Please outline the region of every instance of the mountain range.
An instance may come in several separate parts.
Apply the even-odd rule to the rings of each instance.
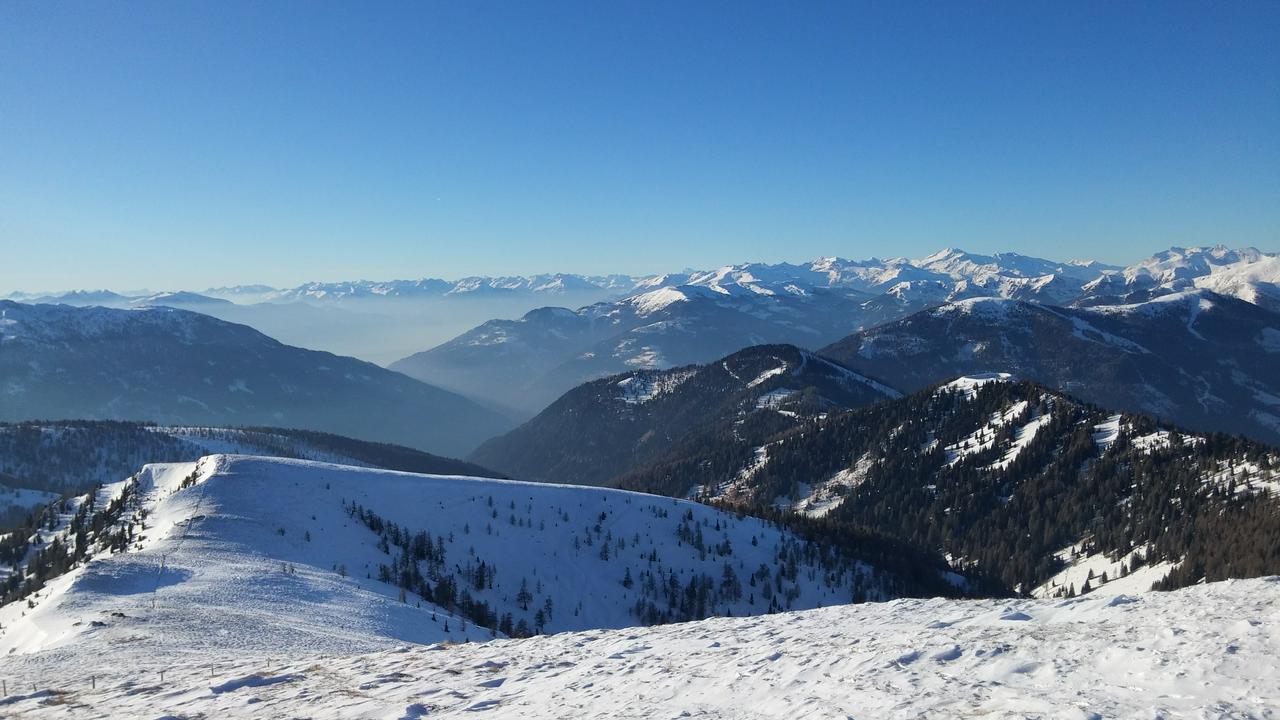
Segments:
[[[746,302],[745,314],[789,314],[773,323],[735,317],[744,334],[763,334],[761,342],[793,342],[816,348],[853,332],[945,302],[978,297],[1004,297],[1053,305],[1127,304],[1197,287],[1280,310],[1280,258],[1274,253],[1218,246],[1169,249],[1125,268],[1082,260],[1054,261],[1006,252],[990,255],[947,249],[919,259],[855,260],[824,258],[801,264],[746,264],[655,275],[591,275],[564,273],[394,281],[311,282],[287,289],[256,284],[163,292],[133,291],[12,292],[10,300],[119,307],[146,305],[175,305],[253,327],[281,341],[386,364],[444,345],[430,361],[413,360],[441,377],[427,382],[456,381],[457,392],[486,387],[462,366],[466,352],[452,356],[448,348],[466,340],[467,334],[491,334],[485,320],[519,317],[549,303],[578,310],[587,319],[624,309],[590,309],[595,303],[609,305],[656,290],[670,290],[644,301],[647,306],[709,290],[731,305],[757,295],[787,296],[824,291],[837,302],[823,310],[823,300],[783,308]],[[623,347],[610,359],[623,337],[602,351],[590,346],[650,324],[642,318],[597,328],[600,336],[585,332],[552,359],[542,360],[553,368],[587,352],[596,352],[596,359],[546,380],[556,388],[539,394],[547,402],[594,372],[620,372],[640,355]],[[652,346],[651,365],[668,366],[709,360],[737,349],[719,344],[714,353],[682,356],[681,341],[664,341],[660,326],[635,339],[636,347]],[[545,354],[538,338],[557,329],[538,327],[540,314],[519,325],[533,354]],[[541,408],[517,398],[489,398],[533,413]],[[685,318],[678,309],[653,321]],[[708,316],[703,307],[690,306],[691,315]]]
[[[1139,304],[1060,307],[1000,298],[981,298],[950,303],[857,333],[820,350],[821,354],[878,377],[896,387],[910,392],[959,374],[999,370],[1054,387],[1107,407],[1160,417],[1197,430],[1232,432],[1280,445],[1280,316],[1259,306],[1203,289],[1193,289],[1160,296]]]
[[[496,294],[502,295],[537,294],[552,296],[582,292],[630,292],[644,279],[625,275],[605,275],[597,276],[557,273],[523,276],[475,276],[454,280],[426,278],[416,280],[312,282],[289,288],[279,288],[261,284],[214,287],[198,291],[188,290],[121,292],[106,290],[79,290],[46,293],[12,292],[8,299],[30,302],[112,306],[177,302],[214,303],[221,301],[249,304],[266,302],[283,303],[302,301],[317,303],[339,303],[367,299],[399,299]]]
[[[443,342],[490,318],[521,314],[550,302],[580,305],[625,295],[633,285],[627,278],[562,275],[518,277],[475,277],[450,281],[435,279],[382,282],[362,281],[306,284],[284,289],[261,285],[226,286],[203,290],[137,291],[82,290],[54,293],[13,293],[9,299],[30,303],[121,308],[165,306],[197,311],[230,322],[245,324],[285,343],[386,364],[426,347]]]
[[[389,367],[415,378],[432,378],[434,383],[529,415],[539,410],[567,390],[587,380],[630,370],[664,368],[708,361],[749,345],[772,343],[819,346],[846,333],[846,318],[857,311],[857,303],[843,293],[826,291],[778,295],[739,290],[733,296],[697,285],[654,289],[613,303],[600,303],[575,311],[559,308],[536,309],[517,321],[492,320],[441,346],[394,363]]]
[[[1059,307],[1134,304],[1198,288],[1235,297],[1267,310],[1274,307],[1280,275],[1278,256],[1251,249],[1213,248],[1173,249],[1125,269],[1086,261],[1061,263],[1010,253],[985,256],[949,249],[918,260],[901,259],[856,261],[828,258],[805,264],[744,264],[711,271],[657,276],[640,281],[632,295],[575,309],[542,307],[516,320],[491,320],[447,342],[394,363],[390,366],[408,375],[530,415],[573,387],[589,380],[640,368],[657,369],[708,362],[749,344],[788,343],[816,350],[852,335],[934,307],[970,299],[994,298]]]

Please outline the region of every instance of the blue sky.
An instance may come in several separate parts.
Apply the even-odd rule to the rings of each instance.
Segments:
[[[563,271],[636,273],[737,262],[925,254],[945,246],[1129,262],[1171,245],[1228,243],[1280,250],[1280,3],[599,2],[170,2],[0,3],[0,289],[164,287]]]

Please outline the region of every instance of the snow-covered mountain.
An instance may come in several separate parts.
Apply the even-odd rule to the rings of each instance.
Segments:
[[[283,303],[299,301],[318,303],[342,302],[363,299],[399,299],[496,294],[535,294],[553,296],[583,292],[613,294],[632,292],[653,277],[639,277],[620,274],[602,275],[586,275],[563,273],[548,273],[523,276],[472,276],[459,279],[423,278],[414,280],[313,282],[287,288],[256,284],[214,287],[201,290],[184,289],[153,293],[119,293],[107,290],[78,290],[48,293],[36,292],[13,292],[7,297],[14,300],[81,305],[121,306],[134,302],[145,301],[152,296],[203,297],[212,300],[225,300],[241,304],[267,302]]]
[[[188,290],[112,292],[96,291],[61,293],[10,293],[10,299],[31,302],[122,308],[159,305],[188,309],[252,327],[287,344],[332,352],[384,365],[426,347],[439,344],[490,318],[517,316],[550,302],[580,306],[630,294],[638,280],[624,275],[593,276],[548,274],[518,277],[471,277],[458,280],[429,279],[394,281],[313,282],[289,289],[257,284],[216,287],[194,292]]]
[[[266,301],[285,302],[300,300],[330,302],[373,297],[388,298],[437,297],[488,294],[536,294],[553,295],[605,291],[609,293],[628,292],[635,288],[641,279],[625,275],[611,275],[595,276],[559,273],[522,276],[475,276],[454,280],[428,278],[416,280],[327,282],[312,282],[293,288],[277,290],[264,296]]]
[[[1223,435],[1188,433],[1143,415],[1100,409],[1038,384],[1014,381],[1009,373],[985,373],[895,399],[856,374],[849,376],[869,392],[835,401],[815,356],[796,349],[767,346],[746,350],[708,366],[625,374],[577,387],[527,424],[482,446],[471,458],[517,477],[539,479],[559,469],[587,482],[730,505],[768,516],[793,512],[816,519],[812,531],[819,534],[843,526],[867,528],[929,551],[948,553],[978,572],[1024,592],[1077,593],[1102,582],[1088,572],[1113,580],[1122,573],[1140,591],[1162,581],[1176,587],[1203,579],[1280,572],[1280,546],[1268,543],[1280,530],[1280,452],[1269,446]]]
[[[533,419],[509,433],[486,442],[470,456],[474,461],[526,480],[561,481],[590,485],[609,485],[619,475],[670,456],[682,459],[691,449],[713,443],[716,435],[732,434],[736,437],[768,437],[830,412],[867,405],[900,395],[897,391],[838,364],[790,345],[760,345],[741,350],[713,363],[662,370],[637,370],[586,383],[565,394]]]
[[[956,375],[993,370],[1008,371],[1109,407],[1165,418],[1197,430],[1235,432],[1280,444],[1280,315],[1256,305],[1199,288],[1161,296],[1139,304],[1070,309],[1010,300],[983,298],[951,303],[855,334],[822,350],[822,354],[910,391]]]
[[[1080,305],[1133,303],[1198,287],[1228,295],[1275,310],[1280,309],[1280,254],[1262,252],[1254,248],[1233,249],[1221,245],[1213,247],[1172,248],[1119,271],[1107,273],[1085,285],[1083,296],[1075,302]]]
[[[975,293],[1008,297],[1049,294],[1044,288],[1053,287],[1057,300],[1071,300],[1084,284],[1108,272],[1117,272],[1120,268],[1089,261],[1058,262],[1012,253],[981,255],[949,248],[920,259],[895,258],[854,261],[836,257],[822,258],[803,265],[755,263],[723,267],[713,271],[692,273],[678,283],[708,287],[723,294],[746,291],[764,294],[803,294],[819,288],[848,290],[875,296],[893,291],[900,296],[909,293],[912,286],[941,282],[951,296],[964,296]],[[649,282],[648,288],[659,287]]]
[[[11,693],[3,712],[21,718],[196,716],[224,718],[472,718],[481,715],[552,720],[567,717],[692,717],[729,720],[810,717],[875,717],[889,720],[969,716],[997,718],[1204,717],[1267,718],[1280,701],[1274,680],[1280,672],[1280,637],[1271,628],[1280,603],[1280,578],[1213,583],[1173,592],[1057,600],[904,600],[744,618],[722,618],[662,627],[562,634],[515,641],[403,647],[358,655],[288,655],[246,648],[230,651],[207,648],[201,657],[183,657],[174,645],[135,647],[126,642],[95,655],[88,649],[6,658]]]
[[[736,284],[708,286],[691,284],[650,290],[617,302],[599,303],[574,311],[562,308],[543,308],[516,320],[492,320],[443,345],[392,364],[393,369],[475,397],[480,397],[532,415],[568,390],[588,380],[638,369],[659,369],[712,361],[747,346],[772,343],[818,346],[850,332],[849,318],[857,314],[857,302],[846,293],[819,289],[803,293],[770,293]]]
[[[30,305],[0,300],[0,420],[25,420],[45,418],[130,419],[185,425],[256,425],[289,426],[333,432],[363,439],[398,443],[445,455],[464,455],[485,439],[510,427],[507,419],[460,396],[359,360],[284,345],[250,328],[188,311],[163,307],[126,310],[60,305]]]
[[[231,304],[231,300],[185,291],[173,291],[171,292],[162,292],[136,298],[129,301],[130,307],[137,307],[160,306],[192,309],[198,311],[206,308],[211,305],[226,305]]]
[[[258,284],[211,288],[199,292],[205,296],[239,302],[340,302],[358,299],[416,298],[494,294],[538,294],[550,296],[597,291],[622,296],[682,285],[705,286],[725,295],[739,292],[803,294],[817,288],[842,288],[878,295],[908,283],[941,282],[949,285],[950,300],[975,294],[1026,299],[1034,297],[1063,305],[1097,293],[1104,285],[1132,290],[1172,292],[1199,285],[1220,291],[1209,278],[1222,273],[1242,274],[1250,267],[1258,283],[1277,283],[1275,262],[1278,255],[1251,248],[1232,249],[1221,245],[1212,247],[1172,248],[1124,268],[1086,260],[1048,260],[1010,252],[980,255],[951,247],[919,259],[900,258],[852,260],[836,257],[821,258],[807,263],[751,263],[646,276],[549,273],[521,276],[475,276],[458,279],[424,278],[415,280],[312,282],[285,289]],[[80,304],[110,304],[140,299],[108,291],[76,291],[61,294],[13,293],[11,298]]]
[[[978,254],[950,248],[925,257],[851,260],[831,256],[804,263],[750,263],[645,276],[554,273],[524,276],[307,283],[293,288],[247,285],[202,289],[199,296],[230,301],[230,305],[193,299],[194,292],[168,291],[158,303],[149,292],[76,291],[62,294],[11,293],[15,300],[117,307],[140,303],[180,306],[253,327],[285,342],[387,364],[444,344],[453,345],[493,331],[486,320],[514,318],[551,303],[591,316],[630,313],[626,305],[665,309],[674,299],[712,295],[725,307],[739,306],[739,313],[755,317],[748,332],[760,335],[758,342],[791,342],[815,348],[855,331],[892,321],[934,305],[975,297],[999,297],[1056,305],[1129,304],[1197,286],[1280,310],[1280,256],[1250,248],[1174,248],[1126,268],[1087,261],[1055,261],[1012,253]],[[585,367],[565,369],[569,383],[546,381],[555,388],[519,388],[502,376],[503,361],[497,359],[492,372],[460,366],[444,357],[410,363],[432,371],[424,380],[466,393],[479,388],[491,402],[518,407],[529,415],[582,380],[630,369],[608,360],[617,351],[623,359],[646,357],[657,367],[709,361],[748,343],[689,352],[696,342],[678,338],[664,342],[666,333],[685,331],[693,322],[713,324],[724,317],[707,313],[696,303],[669,309],[664,326],[636,318],[580,346],[575,337],[546,349],[531,340],[525,344],[535,356],[523,365],[549,368],[572,363],[580,351],[595,353]],[[589,346],[641,327],[647,330],[622,348]],[[776,311],[792,315],[792,323],[770,323],[765,316]],[[762,298],[809,297],[809,303],[760,302]],[[531,337],[552,333],[554,329],[526,328]],[[483,350],[465,353],[487,366]],[[740,318],[729,316],[731,325],[741,325]],[[531,390],[539,401],[525,401]],[[554,363],[541,356],[556,354]]]
[[[829,257],[805,264],[748,264],[643,279],[629,296],[579,308],[543,308],[516,320],[492,320],[430,350],[404,358],[391,366],[419,379],[531,414],[569,389],[588,380],[640,368],[659,369],[709,361],[750,344],[788,343],[816,349],[852,333],[895,321],[925,309],[963,300],[994,298],[1058,307],[1148,300],[1199,286],[1269,308],[1277,286],[1271,265],[1278,257],[1250,249],[1213,248],[1170,251],[1127,269],[1088,261],[1058,262],[1011,253],[980,255],[951,248],[917,260],[900,259],[853,261]]]
[[[216,652],[302,654],[367,651],[408,642],[457,641],[659,623],[730,614],[740,616],[920,593],[960,592],[941,560],[927,583],[860,561],[856,549],[811,542],[770,523],[694,503],[613,490],[452,476],[419,475],[296,460],[218,455],[190,463],[148,465],[132,477],[53,508],[29,537],[6,537],[0,548],[7,605],[0,607],[0,655],[107,650],[126,642],[135,650],[200,658]]]
[[[39,293],[14,293],[8,297],[16,301],[51,304],[64,304],[78,306],[124,307],[139,296],[131,296],[117,293],[109,290],[76,290],[58,293],[47,294]]]
[[[1210,247],[1174,248],[1157,253],[1150,258],[1125,268],[1121,274],[1129,282],[1145,281],[1159,285],[1169,286],[1171,290],[1186,289],[1184,284],[1221,271],[1255,264],[1265,259],[1274,258],[1275,254],[1265,254],[1254,248],[1232,249],[1222,245]]]
[[[1208,289],[1221,294],[1233,296],[1280,313],[1280,255],[1267,255],[1254,262],[1241,262],[1221,268],[1215,268],[1214,272],[1195,279],[1194,283],[1196,287]]]
[[[280,291],[277,288],[263,284],[240,284],[242,285],[224,286],[205,289],[200,294],[210,297],[223,299],[242,304],[264,302]]]
[[[144,425],[130,421],[77,421],[0,424],[0,531],[19,525],[32,508],[49,503],[62,495],[85,493],[95,486],[117,481],[148,462],[190,462],[213,453],[247,454],[321,461],[412,472],[497,477],[501,474],[464,461],[441,457],[402,446],[363,441],[315,431],[275,428],[229,428]]]

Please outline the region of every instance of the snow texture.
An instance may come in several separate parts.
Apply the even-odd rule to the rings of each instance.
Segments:
[[[1270,718],[1280,704],[1280,636],[1273,628],[1280,602],[1280,577],[1210,584],[1169,593],[1093,596],[1068,600],[904,600],[746,618],[725,618],[653,628],[561,634],[525,640],[403,646],[369,654],[321,655],[260,649],[179,658],[122,643],[102,653],[10,658],[4,669],[10,695],[0,701],[0,713],[13,718],[118,717],[169,717],[457,718],[479,716],[510,718],[701,718],[735,720],[770,718],[888,718],[957,717],[1012,718],[1195,717]]]

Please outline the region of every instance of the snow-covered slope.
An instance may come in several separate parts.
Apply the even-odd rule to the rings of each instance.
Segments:
[[[1178,283],[1210,275],[1225,269],[1256,263],[1266,258],[1276,256],[1260,252],[1255,248],[1232,249],[1222,245],[1210,247],[1174,248],[1157,253],[1150,258],[1125,268],[1120,274],[1131,283],[1144,279],[1160,285],[1166,285],[1175,290],[1180,289]]]
[[[1220,268],[1207,275],[1195,279],[1196,287],[1205,288],[1224,295],[1229,295],[1280,312],[1280,255],[1262,255],[1253,261],[1242,261]]]
[[[132,479],[104,487],[86,512],[87,499],[72,502],[19,566],[27,581],[43,572],[48,585],[0,609],[0,655],[64,648],[108,648],[121,642],[159,653],[332,653],[390,647],[399,642],[424,642],[626,626],[718,615],[745,615],[887,597],[897,579],[827,547],[812,544],[759,519],[737,516],[699,504],[614,490],[447,476],[418,475],[295,460],[211,455],[195,463],[149,465]],[[89,560],[58,577],[32,558],[43,549],[49,563],[55,536],[70,553],[82,547]]]
[[[1272,310],[1280,310],[1280,254],[1263,252],[1251,247],[1234,249],[1219,245],[1214,247],[1171,248],[1116,272],[1107,272],[1086,284],[1075,304],[1085,305],[1141,302],[1156,297],[1198,287],[1260,305]]]
[[[404,647],[370,654],[339,656],[215,652],[178,661],[124,643],[103,654],[51,654],[8,659],[10,697],[0,701],[0,713],[19,718],[200,716],[213,717],[416,718],[421,717],[604,718],[691,717],[730,720],[873,717],[885,719],[935,717],[1038,718],[1207,717],[1268,718],[1280,704],[1280,638],[1272,624],[1280,608],[1280,577],[1212,584],[1168,593],[1058,601],[979,601],[903,600],[748,618],[725,618],[656,628],[572,633],[514,641]]]

